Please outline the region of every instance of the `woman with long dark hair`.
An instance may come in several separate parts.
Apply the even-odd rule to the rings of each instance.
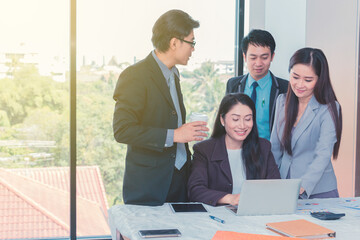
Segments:
[[[338,197],[337,182],[333,167],[331,161],[331,155],[335,160],[338,155],[341,137],[342,127],[342,119],[341,108],[338,102],[330,80],[328,63],[324,54],[320,49],[308,48],[302,48],[294,53],[290,60],[289,68],[290,76],[290,84],[286,95],[279,95],[276,106],[277,106],[274,125],[271,136],[272,150],[282,178],[298,178],[302,179],[302,185],[300,191],[300,197],[305,198],[317,198]]]
[[[222,99],[214,125],[213,132],[210,139],[201,142],[194,145],[194,152],[191,172],[188,183],[189,201],[202,202],[214,206],[218,204],[228,204],[237,205],[239,200],[239,195],[242,183],[246,179],[262,179],[281,178],[273,156],[271,152],[271,145],[269,141],[258,136],[258,130],[256,124],[256,115],[255,106],[252,100],[245,94],[238,93],[227,95]]]

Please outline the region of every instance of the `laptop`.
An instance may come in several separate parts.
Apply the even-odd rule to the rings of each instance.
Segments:
[[[268,179],[264,180],[245,180],[242,186],[238,206],[229,205],[225,207],[237,214],[242,216],[253,215],[271,215],[292,214],[296,212],[297,208],[297,202],[300,189],[301,179]]]

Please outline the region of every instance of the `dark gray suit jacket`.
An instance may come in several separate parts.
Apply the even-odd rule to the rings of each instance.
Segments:
[[[286,93],[288,88],[288,81],[280,78],[276,77],[270,71],[270,73],[272,80],[271,92],[270,94],[269,115],[270,131],[272,130],[273,126],[275,110],[276,100],[279,94]],[[226,94],[231,93],[243,93],[246,85],[246,81],[249,74],[248,74],[237,77],[234,77],[228,80],[226,90]]]
[[[172,147],[164,148],[168,129],[176,129],[178,126],[177,114],[170,93],[169,88],[159,66],[156,61],[150,53],[145,59],[129,67],[122,72],[117,83],[113,97],[116,102],[113,120],[113,130],[116,141],[127,144],[127,149],[125,170],[123,184],[123,199],[126,204],[153,205],[162,205],[166,199],[172,179],[176,154],[176,142]],[[182,115],[182,121],[184,124],[186,114],[178,78],[175,77],[178,97]],[[190,161],[190,154],[187,143],[186,146],[188,161]],[[183,196],[179,196],[179,201],[183,199]],[[185,164],[186,168],[190,164]],[[182,183],[186,186],[186,182]]]

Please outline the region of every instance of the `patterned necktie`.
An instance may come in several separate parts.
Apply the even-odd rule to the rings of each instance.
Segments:
[[[257,96],[256,92],[256,88],[258,85],[258,84],[255,80],[255,83],[254,81],[252,85],[253,89],[252,94],[251,93],[251,98],[253,101],[256,107],[256,100]]]
[[[175,108],[178,118],[178,126],[179,128],[182,124],[182,117],[176,89],[175,79],[174,77],[174,73],[170,74],[169,83],[170,92]],[[177,143],[177,147],[175,163],[175,166],[179,171],[185,163],[187,159],[186,152],[185,144],[183,143]]]

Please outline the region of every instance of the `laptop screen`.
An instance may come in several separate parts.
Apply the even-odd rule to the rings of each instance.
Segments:
[[[297,206],[297,202],[299,194],[301,179],[268,179],[264,180],[245,180],[242,186],[236,214],[239,215],[270,215],[291,214],[295,213]],[[231,206],[228,207],[231,211]]]

